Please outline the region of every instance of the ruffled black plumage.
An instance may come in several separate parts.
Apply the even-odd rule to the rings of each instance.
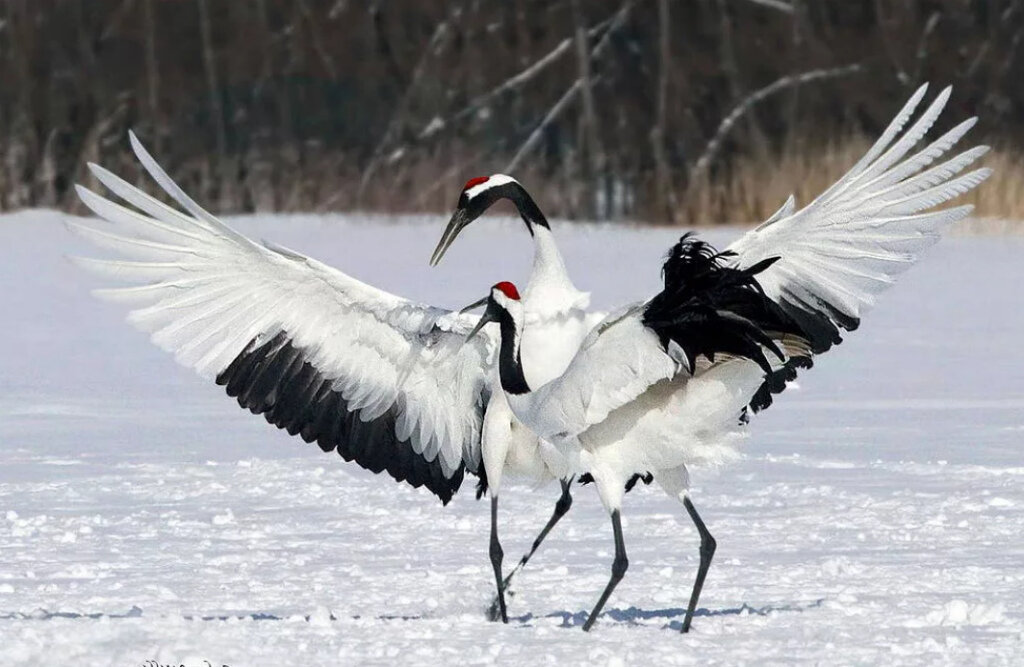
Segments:
[[[726,260],[734,255],[729,252],[718,253],[710,244],[686,234],[673,246],[663,267],[664,289],[649,302],[644,312],[643,323],[658,335],[661,343],[669,353],[681,351],[690,371],[695,368],[697,357],[703,356],[714,362],[716,354],[730,354],[747,358],[759,364],[766,374],[772,374],[772,366],[765,353],[765,349],[782,361],[784,355],[775,340],[785,334],[805,337],[802,328],[770,299],[764,293],[756,279],[756,275],[771,266],[778,258],[769,258],[745,269],[728,266]]]

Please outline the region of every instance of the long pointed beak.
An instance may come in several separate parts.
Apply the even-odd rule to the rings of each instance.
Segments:
[[[465,313],[481,306],[487,303],[489,296],[486,296],[481,299],[463,308],[458,312]]]
[[[470,221],[467,213],[465,209],[461,208],[455,211],[430,259],[430,265],[435,266],[439,263],[447,250],[461,231]]]
[[[467,336],[464,342],[468,342],[475,337],[484,326],[491,322],[497,321],[491,312],[489,307],[482,315],[478,323]],[[469,305],[462,309],[459,313],[464,313],[487,303],[489,296],[484,298]]]

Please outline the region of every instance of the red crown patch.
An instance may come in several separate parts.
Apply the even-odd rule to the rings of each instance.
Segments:
[[[521,299],[517,289],[513,283],[505,281],[496,284],[494,288],[499,290],[507,297],[517,301]]]
[[[467,190],[475,186],[485,182],[490,178],[486,176],[476,177],[472,178],[466,182],[463,189]]]

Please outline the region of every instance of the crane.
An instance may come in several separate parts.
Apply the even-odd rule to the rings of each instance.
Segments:
[[[491,555],[498,590],[491,614],[507,621],[504,590],[513,573],[526,562],[571,504],[570,481],[558,453],[516,422],[497,383],[494,342],[483,339],[466,347],[461,343],[479,317],[414,303],[376,288],[292,250],[250,240],[199,206],[172,180],[131,132],[131,148],[149,175],[185,212],[166,205],[98,165],[88,165],[100,183],[132,208],[117,203],[77,185],[78,196],[100,219],[68,223],[72,230],[99,246],[122,254],[122,259],[72,258],[79,266],[135,286],[95,290],[96,295],[131,305],[130,321],[183,364],[216,382],[244,408],[284,430],[375,473],[385,472],[398,481],[427,489],[447,505],[468,472],[479,475],[478,496],[490,486],[492,510]],[[535,241],[535,260],[526,307],[536,317],[535,333],[544,343],[527,340],[531,380],[542,383],[562,372],[592,323],[603,316],[586,314],[589,296],[573,287],[544,217],[528,195],[514,198]],[[552,516],[516,569],[503,580],[496,522],[498,489],[504,469],[541,479],[561,479],[562,492]],[[480,183],[469,182],[459,201],[482,203],[472,195]],[[461,209],[462,220],[470,220],[484,209]],[[502,193],[485,187],[489,199]]]
[[[914,93],[868,152],[840,179],[804,208],[796,211],[792,197],[776,214],[721,252],[688,235],[670,250],[663,267],[664,288],[655,297],[616,310],[594,328],[561,376],[537,386],[524,373],[520,342],[531,326],[515,285],[502,281],[471,308],[486,304],[486,310],[466,340],[471,343],[488,322],[497,322],[500,339],[498,366],[502,389],[513,414],[535,434],[558,448],[575,473],[591,473],[612,524],[615,552],[609,580],[582,629],[589,631],[629,565],[620,521],[624,483],[634,474],[650,473],[668,495],[681,501],[700,535],[699,564],[681,631],[688,632],[717,545],[689,496],[689,467],[721,464],[735,458],[750,412],[764,409],[798,372],[842,340],[841,330],[852,331],[878,295],[940,238],[940,231],[969,214],[972,207],[935,208],[977,186],[991,174],[987,168],[960,173],[988,150],[977,146],[931,167],[974,125],[975,119],[965,120],[911,156],[905,157],[931,128],[952,92],[945,88],[910,127],[903,131],[927,91],[924,85]]]
[[[512,413],[501,390],[497,373],[492,373],[492,399],[488,406],[485,429],[489,436],[483,455],[485,479],[480,492],[489,487],[491,498],[490,553],[499,591],[489,611],[492,619],[499,616],[507,622],[504,594],[515,574],[524,567],[554,526],[572,505],[571,485],[573,476],[556,450],[521,425]],[[531,325],[520,341],[525,374],[533,385],[539,386],[558,376],[566,367],[590,330],[606,314],[586,311],[591,297],[577,289],[570,278],[547,219],[528,191],[513,177],[503,174],[470,178],[464,186],[450,220],[430,259],[432,267],[439,263],[459,233],[500,200],[509,200],[515,207],[533,240],[534,254],[532,269],[521,302]],[[497,529],[498,498],[503,470],[541,481],[560,476],[561,494],[550,518],[527,552],[508,575],[502,578],[502,550]]]

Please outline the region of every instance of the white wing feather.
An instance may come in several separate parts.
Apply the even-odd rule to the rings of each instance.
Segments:
[[[561,438],[579,433],[604,420],[613,410],[635,399],[657,381],[674,376],[682,368],[666,354],[655,333],[642,324],[643,303],[637,303],[610,315],[590,333],[563,374],[524,397],[508,396],[513,407],[519,400],[519,409],[526,412],[524,422],[543,439]]]
[[[973,118],[959,124],[909,158],[903,159],[931,128],[949,97],[950,87],[942,91],[916,122],[900,135],[925,93],[926,85],[919,88],[868,152],[840,179],[806,207],[794,213],[786,206],[756,229],[737,240],[729,249],[737,254],[736,265],[746,268],[772,256],[781,258],[757,277],[771,299],[828,320],[836,327],[852,328],[894,277],[916,262],[921,252],[937,242],[943,229],[970,214],[972,207],[966,206],[927,211],[972,189],[988,177],[990,169],[980,169],[958,175],[988,150],[985,146],[973,148],[930,168],[931,164],[946,153],[976,123]]]
[[[849,172],[806,207],[796,212],[792,196],[762,225],[740,238],[728,249],[736,253],[735,264],[744,269],[774,256],[780,259],[757,276],[765,294],[791,311],[801,310],[804,322],[816,323],[830,334],[841,327],[853,328],[875,297],[937,240],[942,229],[971,213],[971,206],[927,211],[977,186],[991,173],[989,169],[960,173],[988,150],[981,145],[931,167],[974,125],[974,118],[959,124],[909,158],[903,159],[931,128],[949,97],[950,88],[943,90],[915,123],[902,132],[927,90],[923,85],[897,115],[879,139]],[[649,387],[678,373],[683,366],[660,346],[656,334],[642,325],[642,304],[636,304],[609,317],[595,328],[563,375],[534,392],[520,407],[530,414],[526,421],[544,438],[576,435],[605,419],[611,412],[642,395]],[[809,332],[814,350],[826,349],[837,339],[817,340],[822,328]]]
[[[149,173],[190,215],[169,207],[99,166],[89,166],[102,184],[142,213],[119,205],[79,186],[81,200],[102,219],[70,224],[74,230],[96,244],[123,254],[126,260],[75,258],[81,266],[137,286],[96,291],[99,295],[133,304],[129,322],[152,335],[152,341],[207,378],[219,375],[253,340],[265,340],[283,331],[309,362],[330,381],[364,422],[374,419],[390,409],[396,409],[395,428],[398,440],[410,439],[410,446],[427,461],[440,460],[445,474],[450,477],[464,461],[476,468],[487,374],[493,363],[495,341],[486,333],[464,345],[464,338],[478,318],[420,305],[370,286],[299,253],[255,243],[198,206],[164,172],[132,134],[132,148]]]

